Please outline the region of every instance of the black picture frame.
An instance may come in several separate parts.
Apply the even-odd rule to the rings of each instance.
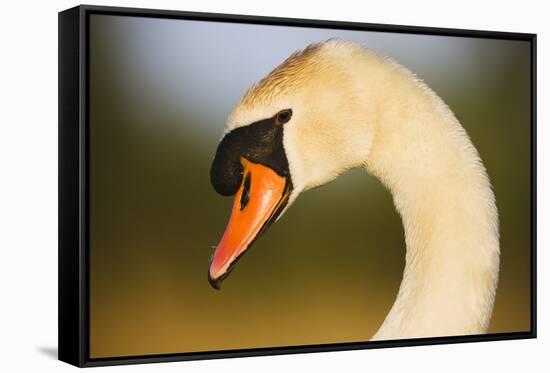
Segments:
[[[348,22],[203,13],[176,11],[80,5],[59,13],[59,72],[59,246],[58,250],[59,270],[59,333],[59,360],[80,367],[238,357],[378,348],[535,338],[537,325],[536,272],[536,63],[536,34],[389,25]],[[256,24],[404,33],[529,41],[531,50],[531,245],[531,331],[506,333],[383,341],[296,346],[275,348],[263,348],[139,356],[124,356],[113,358],[90,358],[88,338],[89,334],[88,284],[89,268],[89,235],[88,231],[89,183],[88,91],[89,87],[89,17],[93,14],[100,14]]]

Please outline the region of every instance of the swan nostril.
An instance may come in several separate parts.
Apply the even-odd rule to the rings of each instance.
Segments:
[[[246,207],[249,201],[250,195],[251,178],[250,173],[247,173],[244,180],[243,185],[243,191],[241,195],[240,206],[240,210],[243,211]]]

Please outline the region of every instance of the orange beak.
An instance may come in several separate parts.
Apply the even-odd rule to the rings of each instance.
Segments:
[[[221,282],[230,272],[235,263],[270,224],[274,222],[285,206],[288,200],[290,189],[290,182],[284,177],[280,176],[269,167],[249,161],[241,156],[240,160],[243,167],[243,176],[241,185],[235,196],[230,218],[228,224],[220,242],[217,246],[209,267],[209,282],[216,289],[220,289]]]

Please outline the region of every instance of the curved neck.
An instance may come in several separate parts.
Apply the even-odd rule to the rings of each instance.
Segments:
[[[498,219],[494,198],[487,175],[475,148],[457,120],[443,102],[428,88],[403,69],[397,72],[393,70],[392,83],[381,95],[381,110],[376,114],[377,122],[371,150],[364,167],[380,179],[392,193],[395,205],[403,221],[407,249],[403,279],[395,302],[381,327],[372,339],[386,339],[474,334],[485,333],[492,313],[498,275],[499,261]]]

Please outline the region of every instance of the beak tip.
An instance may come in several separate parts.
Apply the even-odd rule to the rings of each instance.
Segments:
[[[217,278],[215,278],[211,277],[210,272],[208,275],[208,280],[211,286],[216,290],[221,290],[221,285],[222,279],[221,277]]]

